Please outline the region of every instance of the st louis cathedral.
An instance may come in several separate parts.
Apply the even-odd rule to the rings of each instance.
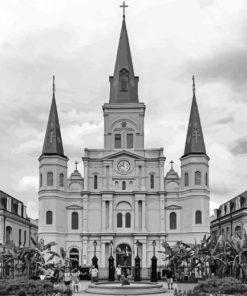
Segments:
[[[45,242],[57,241],[57,252],[61,246],[67,251],[67,255],[78,260],[79,265],[89,265],[95,252],[98,259],[100,275],[106,275],[108,266],[108,258],[112,253],[116,264],[121,264],[123,252],[127,253],[128,266],[133,266],[137,250],[136,242],[139,242],[138,253],[141,259],[142,273],[144,277],[151,263],[154,241],[156,245],[156,250],[162,250],[161,242],[165,241],[173,243],[179,240],[189,243],[199,242],[205,234],[209,234],[209,158],[206,152],[195,92],[195,87],[193,78],[193,95],[184,153],[180,158],[181,164],[180,176],[174,169],[172,163],[165,168],[166,158],[163,153],[163,148],[151,149],[144,149],[144,134],[145,104],[139,101],[138,92],[139,77],[135,76],[126,26],[125,15],[123,15],[122,25],[115,66],[114,73],[110,78],[110,90],[109,101],[103,105],[104,131],[104,147],[100,149],[85,149],[82,158],[84,166],[83,178],[77,167],[69,178],[67,168],[68,158],[63,148],[54,90],[42,153],[39,159],[39,178],[40,182],[39,197],[39,237],[43,238]],[[160,254],[156,252],[158,259],[158,265],[162,265],[162,259]]]

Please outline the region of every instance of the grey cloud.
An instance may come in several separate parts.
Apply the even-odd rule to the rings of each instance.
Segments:
[[[237,142],[230,150],[233,155],[243,155],[247,154],[247,135],[246,137],[238,140]]]
[[[234,118],[233,116],[229,116],[227,117],[221,118],[209,124],[209,126],[220,124],[221,125],[232,123],[236,120]]]

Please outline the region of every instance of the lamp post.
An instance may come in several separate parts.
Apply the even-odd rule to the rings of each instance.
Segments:
[[[96,250],[97,242],[95,239],[93,243],[94,249],[94,257],[92,259],[92,265],[96,267],[98,270],[98,259],[96,255]]]
[[[136,242],[137,252],[137,254],[135,258],[135,268],[134,281],[139,281],[141,280],[140,271],[140,260],[141,260],[138,254],[138,251],[140,244],[138,239]]]
[[[153,247],[153,257],[151,259],[151,282],[157,282],[157,259],[155,255],[155,250],[156,242],[155,239],[152,243]]]
[[[115,269],[114,264],[113,249],[113,242],[112,240],[110,241],[111,251],[110,256],[108,260],[109,262],[109,273],[108,280],[110,281],[114,281],[115,279]]]

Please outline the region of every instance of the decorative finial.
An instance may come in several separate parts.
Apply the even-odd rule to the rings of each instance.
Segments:
[[[195,96],[195,78],[193,74],[192,78],[193,84],[193,96]]]
[[[55,89],[56,91],[55,86],[55,75],[53,75],[53,96],[55,99]]]
[[[174,161],[172,160],[170,161],[171,165],[171,170],[173,170],[173,165]]]
[[[78,161],[75,161],[75,167],[76,165],[75,169],[77,172],[77,169]]]
[[[124,0],[122,5],[119,6],[122,8],[123,8],[123,18],[125,18],[125,8],[129,7],[127,6],[129,5],[125,5],[125,1]]]

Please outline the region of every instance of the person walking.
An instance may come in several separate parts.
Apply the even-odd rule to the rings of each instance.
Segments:
[[[99,281],[98,280],[98,270],[94,265],[91,270],[91,279],[92,283],[95,282]]]
[[[173,273],[171,267],[169,266],[166,272],[166,276],[168,287],[168,289],[172,289],[173,291]]]
[[[120,265],[118,265],[116,269],[116,274],[118,282],[119,281],[121,280],[122,270]]]
[[[71,277],[72,283],[73,291],[78,293],[79,291],[79,277],[80,273],[76,268],[74,269],[73,269],[71,273]]]

